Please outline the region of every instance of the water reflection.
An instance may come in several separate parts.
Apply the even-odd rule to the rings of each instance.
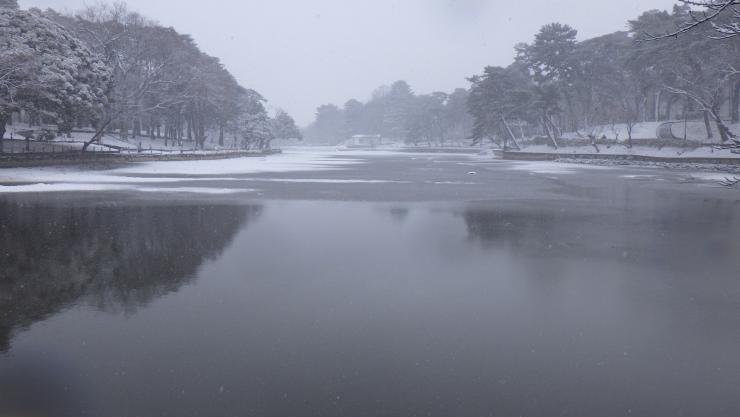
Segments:
[[[130,313],[155,299],[177,290],[191,280],[201,264],[218,256],[247,222],[261,213],[261,206],[199,205],[88,206],[42,205],[4,201],[0,203],[0,304],[0,352],[8,350],[13,334],[75,303],[87,302],[102,310]]]
[[[731,273],[727,265],[740,269],[740,244],[735,237],[740,235],[739,203],[725,200],[699,200],[678,195],[644,196],[637,202],[621,201],[624,207],[615,206],[613,201],[602,202],[603,206],[598,208],[544,203],[512,207],[506,204],[474,205],[462,212],[469,238],[486,248],[504,250],[510,254],[563,259],[623,259],[632,263],[647,264],[678,271],[685,275],[687,271],[706,271],[721,268],[726,273]]]
[[[447,416],[522,415],[621,416],[732,415],[740,406],[735,390],[740,381],[738,313],[740,254],[733,241],[739,229],[735,204],[677,197],[570,204],[564,202],[440,204],[383,205],[331,202],[265,202],[266,208],[137,207],[84,224],[98,208],[76,218],[74,210],[62,210],[56,225],[40,226],[35,234],[74,242],[71,248],[53,244],[44,268],[30,261],[13,262],[16,279],[26,273],[40,281],[31,293],[32,305],[58,298],[39,313],[17,316],[10,325],[16,329],[84,299],[102,308],[129,312],[169,291],[180,290],[125,317],[71,307],[16,338],[10,353],[0,356],[0,416],[12,408],[1,401],[9,388],[19,392],[21,401],[47,397],[49,405],[25,414],[35,416],[125,415],[134,416],[332,416],[419,415]],[[49,217],[50,208],[2,206],[6,213],[30,218],[13,222],[31,227]],[[10,240],[6,230],[2,241],[23,254],[50,249]],[[24,288],[14,282],[14,302],[4,301],[3,308],[21,306]],[[235,231],[261,212],[259,221],[229,243]],[[215,256],[228,245],[216,261],[198,269],[201,260]],[[43,282],[46,276],[57,276],[58,282]],[[54,288],[56,295],[44,294],[44,288]]]

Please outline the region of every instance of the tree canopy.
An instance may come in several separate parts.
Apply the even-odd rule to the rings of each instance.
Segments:
[[[95,54],[63,27],[38,14],[3,7],[0,11],[0,137],[5,131],[5,125],[11,113],[21,110],[54,119],[60,125],[69,124],[70,120],[84,113],[94,118],[106,102],[106,97],[112,76],[112,69]]]
[[[477,142],[484,140],[514,139],[517,128],[519,137],[546,136],[554,147],[563,132],[574,132],[579,136],[595,138],[594,129],[599,126],[620,124],[627,126],[627,139],[632,140],[632,127],[638,122],[701,118],[705,122],[707,139],[724,143],[737,138],[727,126],[727,121],[740,122],[740,42],[734,37],[716,38],[717,25],[698,25],[678,36],[667,37],[658,42],[644,42],[645,33],[666,33],[697,17],[696,12],[686,5],[677,5],[670,11],[648,11],[629,23],[630,30],[578,41],[576,30],[566,25],[555,23],[546,25],[535,35],[533,43],[516,45],[516,62],[508,68],[486,67],[482,74],[470,78],[471,86],[469,109],[475,120],[473,139]],[[715,18],[717,22],[734,18],[727,12]]]
[[[185,141],[201,147],[209,140],[221,146],[269,148],[273,126],[286,122],[288,115],[280,113],[281,123],[273,123],[264,106],[265,99],[258,93],[241,86],[219,60],[202,52],[191,37],[160,25],[128,9],[123,3],[99,3],[72,14],[61,14],[53,10],[18,10],[16,2],[4,0],[0,9],[0,138],[12,114],[20,114],[30,123],[55,125],[60,133],[70,133],[73,127],[92,126],[97,132],[84,148],[98,141],[106,134],[116,134],[125,140],[142,136],[163,139],[165,146],[179,146]]]

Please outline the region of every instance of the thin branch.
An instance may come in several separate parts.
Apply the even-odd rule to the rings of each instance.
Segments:
[[[711,25],[716,32],[720,33],[720,36],[710,36],[710,38],[718,40],[730,38],[740,35],[740,24],[736,23],[724,24],[715,24],[716,19],[727,10],[732,10],[735,18],[740,20],[740,10],[734,7],[740,5],[740,0],[723,0],[719,1],[711,0],[678,0],[689,6],[702,7],[707,10],[701,12],[689,11],[690,20],[679,26],[677,30],[660,35],[654,35],[646,33],[646,38],[637,40],[637,42],[647,42],[667,39],[672,38],[677,38],[702,26]]]

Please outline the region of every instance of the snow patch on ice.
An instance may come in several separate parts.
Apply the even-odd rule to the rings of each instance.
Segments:
[[[274,155],[266,157],[255,157],[215,160],[153,162],[141,163],[111,171],[112,174],[186,175],[222,175],[268,173],[278,173],[287,172],[333,170],[342,169],[346,166],[361,163],[359,159],[335,158],[325,154],[295,153],[291,154]]]
[[[128,191],[152,193],[181,193],[202,194],[217,195],[241,193],[259,191],[254,189],[195,187],[143,187],[132,184],[128,185],[120,184],[78,183],[39,183],[19,185],[0,186],[0,194],[27,193],[71,192],[124,191]]]
[[[528,162],[513,162],[511,166],[507,169],[518,171],[524,171],[536,174],[552,175],[563,174],[573,174],[583,170],[604,169],[610,169],[608,167],[589,165],[571,164],[547,161],[538,161]]]
[[[732,180],[734,178],[740,178],[737,174],[721,173],[700,172],[698,173],[692,173],[690,177],[693,179],[703,181],[711,182],[715,182],[719,183],[728,179]]]
[[[243,181],[260,182],[268,182],[291,183],[318,183],[341,184],[407,184],[411,182],[405,181],[383,180],[371,180],[349,179],[309,179],[305,178],[293,179],[269,178],[244,178]]]
[[[455,181],[436,181],[432,182],[427,182],[428,184],[443,185],[478,185],[480,184],[475,182]]]
[[[127,190],[132,188],[132,186],[104,184],[80,183],[56,183],[52,184],[46,183],[37,183],[35,184],[14,185],[6,186],[0,186],[0,194],[19,193],[61,192],[86,191],[110,191]]]
[[[139,163],[127,167],[103,171],[64,167],[16,168],[0,170],[0,184],[19,184],[15,187],[0,186],[0,193],[38,192],[49,191],[96,191],[130,189],[147,190],[141,187],[133,187],[138,184],[171,184],[183,182],[218,181],[245,181],[251,178],[227,177],[213,177],[220,175],[229,175],[340,170],[349,165],[361,163],[361,159],[333,157],[331,153],[323,152],[302,152],[264,157],[251,157],[231,159],[190,161],[167,161]],[[177,189],[191,191],[214,190],[214,188],[188,188],[182,187]],[[295,182],[326,182],[331,180],[291,180]],[[171,187],[166,188],[148,187],[152,190],[176,190]],[[181,175],[184,177],[170,177],[174,175]],[[359,181],[344,180],[348,183]]]
[[[639,180],[650,179],[654,179],[657,177],[654,175],[622,175],[621,178]]]
[[[181,187],[177,188],[155,187],[143,187],[139,188],[133,188],[134,191],[153,193],[182,193],[199,194],[220,195],[241,193],[250,192],[256,192],[259,190],[251,189],[243,189],[221,188],[195,187]]]

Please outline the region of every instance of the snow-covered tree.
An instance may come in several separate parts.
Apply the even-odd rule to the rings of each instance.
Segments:
[[[468,110],[468,102],[470,94],[468,90],[463,88],[456,88],[449,96],[446,103],[446,116],[450,131],[451,138],[456,139],[468,139],[472,134],[473,120]]]
[[[554,114],[554,104],[548,101],[547,86],[537,88],[528,77],[525,69],[518,65],[513,65],[507,68],[495,67],[487,67],[482,75],[473,77],[469,79],[472,85],[468,101],[469,109],[474,119],[474,125],[472,138],[475,144],[485,141],[499,139],[505,146],[509,141],[513,143],[516,139],[511,124],[515,120],[536,120],[542,124],[543,131],[551,133],[550,121]]]
[[[314,134],[318,140],[332,144],[337,144],[346,139],[344,125],[344,115],[341,109],[332,104],[328,104],[319,106],[316,111],[316,118],[313,126]]]
[[[237,135],[241,137],[241,147],[247,149],[257,148],[261,150],[268,149],[271,141],[275,138],[272,131],[270,119],[264,106],[265,99],[256,91],[247,89],[241,96],[239,102],[240,107],[237,125]]]
[[[282,110],[278,110],[274,118],[271,119],[271,126],[272,134],[275,139],[294,140],[302,140],[302,135],[293,118],[289,114]]]
[[[416,144],[419,142],[426,142],[431,146],[433,142],[437,142],[442,146],[446,138],[450,125],[446,116],[446,104],[448,97],[447,93],[438,92],[427,95],[422,95],[414,97],[413,103],[409,106],[410,112],[406,119],[405,133],[407,141]]]
[[[0,8],[0,138],[5,132],[5,125],[13,112],[24,110],[55,121],[61,126],[81,113],[94,116],[105,101],[111,73],[110,68],[81,42],[61,26],[35,13],[9,8]]]
[[[175,29],[163,27],[130,10],[122,3],[100,4],[86,8],[73,17],[46,11],[47,15],[76,33],[114,69],[112,86],[102,121],[98,126],[97,133],[85,144],[84,149],[102,138],[104,134],[117,133],[124,139],[141,135],[164,139],[165,145],[189,141],[195,146],[203,147],[207,140],[215,141],[217,136],[219,145],[225,145],[226,135],[243,136],[246,125],[255,126],[254,120],[246,124],[245,119],[269,120],[263,106],[253,104],[265,100],[255,92],[251,93],[240,85],[219,60],[202,52],[190,36],[178,33]],[[255,136],[249,133],[249,142]]]

